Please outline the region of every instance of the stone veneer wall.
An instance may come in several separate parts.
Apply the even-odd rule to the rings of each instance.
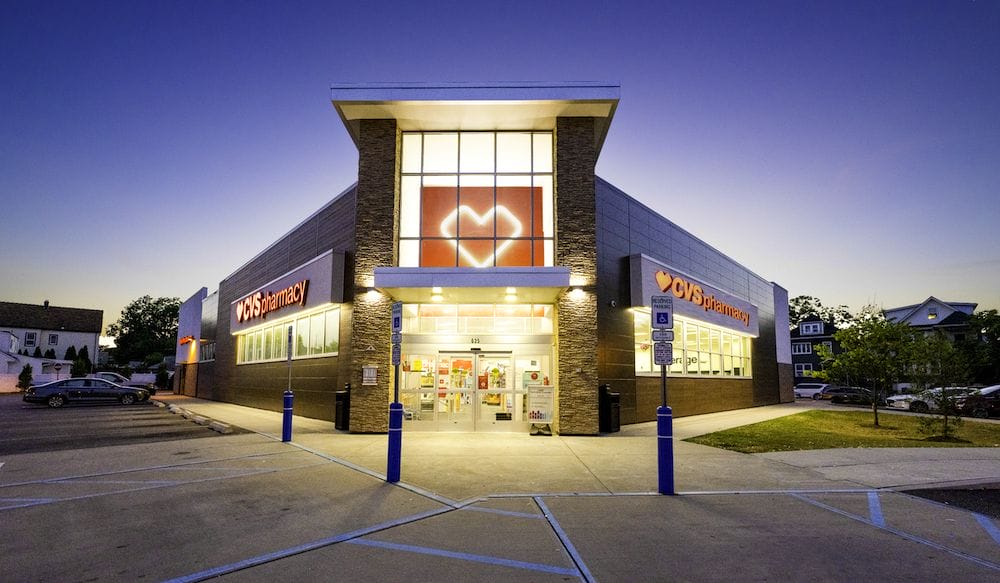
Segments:
[[[388,428],[388,409],[390,390],[390,368],[391,299],[381,294],[371,295],[366,290],[373,282],[375,267],[394,265],[395,214],[398,203],[399,138],[396,121],[391,119],[361,120],[358,142],[359,164],[355,218],[356,240],[353,317],[351,334],[354,345],[350,362],[351,395],[350,432],[386,432]],[[362,386],[362,367],[375,364],[378,368],[378,381],[376,386]]]
[[[594,118],[557,118],[555,135],[556,231],[556,265],[569,267],[573,287],[579,285],[586,294],[578,299],[572,291],[561,294],[557,301],[558,407],[556,429],[562,434],[598,434],[597,302],[596,197],[594,175],[596,156],[594,140]]]

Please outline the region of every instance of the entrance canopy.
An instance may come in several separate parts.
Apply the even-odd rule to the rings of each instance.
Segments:
[[[405,83],[339,84],[331,86],[331,99],[353,140],[357,143],[361,119],[395,119],[402,131],[523,130],[553,130],[556,117],[595,117],[594,137],[596,154],[599,154],[619,100],[620,86],[612,83]]]

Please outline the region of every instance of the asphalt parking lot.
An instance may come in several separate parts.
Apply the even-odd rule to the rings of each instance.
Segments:
[[[52,409],[43,404],[24,403],[18,394],[0,394],[0,456],[17,454],[153,442],[171,440],[210,437],[218,434],[206,427],[198,425],[156,406],[151,401],[125,406],[116,403],[102,404],[70,404],[59,409]]]
[[[251,581],[299,580],[448,581],[855,581],[859,580],[984,581],[1000,577],[1000,528],[987,516],[827,474],[857,464],[847,458],[814,469],[786,454],[783,459],[733,453],[683,442],[677,444],[677,479],[685,493],[660,497],[643,486],[656,440],[634,429],[617,437],[545,437],[467,434],[409,436],[402,483],[391,486],[383,477],[386,436],[338,434],[329,424],[298,418],[294,442],[282,443],[274,434],[280,414],[211,403],[204,411],[255,431],[190,439],[124,443],[84,449],[57,449],[0,457],[0,573],[9,581],[198,581],[216,579]],[[964,452],[972,465],[997,464],[992,450]],[[890,459],[912,471],[902,452]],[[732,413],[745,422],[754,411]],[[576,459],[572,467],[557,460]]]

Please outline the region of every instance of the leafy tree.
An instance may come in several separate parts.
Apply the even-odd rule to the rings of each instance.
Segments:
[[[80,358],[73,361],[71,368],[71,377],[84,377],[89,373],[91,368],[90,363]]]
[[[42,352],[40,348],[36,346],[35,349],[34,354],[33,352],[32,357],[37,358],[42,358],[43,356]]]
[[[165,364],[161,363],[160,364],[157,369],[155,380],[156,386],[160,389],[166,389],[169,381],[169,374]]]
[[[975,312],[968,320],[969,331],[973,334],[959,345],[967,358],[975,381],[984,384],[992,384],[1000,380],[1000,314],[996,309]]]
[[[854,317],[845,305],[834,307],[824,307],[820,300],[811,296],[800,295],[789,300],[789,321],[792,329],[798,327],[800,323],[811,315],[815,315],[825,322],[832,322],[839,328],[845,327],[853,321]]]
[[[44,352],[44,358],[50,358],[54,359],[56,358],[56,354],[54,349],[50,348]]]
[[[937,387],[959,386],[966,384],[970,376],[966,354],[954,346],[941,332],[930,335],[916,335],[914,339],[910,379],[914,387],[921,390]],[[921,429],[927,434],[940,436],[947,439],[952,438],[962,420],[952,395],[943,390],[939,393],[924,393],[932,402],[936,412],[933,416],[921,417]]]
[[[31,386],[32,380],[32,366],[29,364],[25,364],[19,374],[18,379],[17,387],[23,391],[27,390]]]
[[[870,305],[862,309],[851,326],[837,331],[834,335],[842,351],[835,356],[826,346],[817,347],[824,364],[824,370],[814,373],[819,377],[849,385],[851,381],[866,383],[872,392],[872,408],[875,427],[879,426],[878,405],[896,383],[903,379],[910,372],[914,349],[915,333],[907,324],[887,321],[878,307]]]
[[[176,341],[180,298],[156,298],[146,295],[131,302],[123,310],[118,320],[107,327],[107,334],[114,337],[117,345],[114,353],[116,361],[120,363],[126,363],[133,360],[144,360],[146,356],[155,352],[166,353],[172,352]]]
[[[78,358],[76,347],[71,345],[66,351],[63,360],[74,361]]]

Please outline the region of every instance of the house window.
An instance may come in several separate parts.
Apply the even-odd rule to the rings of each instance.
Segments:
[[[48,344],[51,345],[57,345],[58,343],[58,338],[59,338],[58,334],[49,334],[48,337]]]
[[[804,335],[813,335],[822,333],[822,323],[818,322],[807,322],[800,324],[800,333]]]
[[[794,366],[794,376],[799,377],[810,376],[813,369],[813,365],[809,363],[796,363]]]
[[[37,333],[33,332],[25,332],[24,344],[26,348],[36,347],[37,342]]]
[[[799,355],[812,354],[812,347],[811,343],[805,342],[797,342],[792,344],[792,355]]]
[[[833,350],[833,345],[832,341],[823,341],[822,344],[825,347],[830,351],[832,352]]]
[[[488,132],[404,132],[402,140],[399,223],[399,267],[473,267],[554,266],[553,136],[551,132]]]
[[[933,320],[937,319],[937,309],[932,307],[928,309],[928,314],[927,316],[928,320]]]

